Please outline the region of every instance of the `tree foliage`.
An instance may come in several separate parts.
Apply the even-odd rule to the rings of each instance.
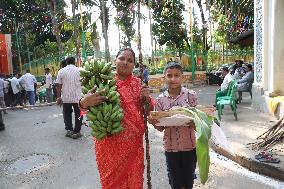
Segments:
[[[157,40],[160,45],[165,45],[170,48],[173,49],[177,49],[181,52],[186,46],[186,42],[188,45],[188,39],[186,30],[185,25],[183,21],[182,10],[183,12],[185,8],[184,5],[181,1],[175,0],[162,0],[158,1],[154,1],[150,4],[152,9],[153,9],[153,20],[154,18],[153,33],[155,37],[156,35]]]
[[[117,12],[117,16],[115,18],[115,23],[119,26],[121,30],[125,35],[123,42],[123,45],[126,46],[131,46],[131,41],[134,37],[135,33],[134,25],[135,21],[135,16],[134,5],[136,2],[136,0],[130,0],[126,1],[122,0],[112,0],[112,2],[115,7]]]

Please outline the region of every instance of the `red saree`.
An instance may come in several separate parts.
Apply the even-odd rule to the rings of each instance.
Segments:
[[[130,76],[125,80],[119,80],[116,76],[117,84],[117,89],[120,94],[121,105],[124,113],[124,118],[122,122],[124,129],[121,133],[104,139],[100,141],[95,141],[96,159],[100,176],[101,184],[103,189],[143,189],[144,158],[143,139],[144,130],[143,113],[141,106],[141,88],[140,79]]]

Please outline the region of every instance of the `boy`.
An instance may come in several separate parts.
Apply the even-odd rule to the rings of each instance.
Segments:
[[[196,164],[196,151],[195,149],[196,145],[195,138],[194,123],[192,122],[187,125],[180,127],[166,127],[156,126],[158,121],[153,119],[150,115],[149,120],[148,120],[150,124],[153,124],[156,129],[162,132],[164,131],[164,146],[166,158],[169,180],[172,189],[192,189],[193,185],[194,175]],[[172,62],[168,62],[164,72],[165,77],[165,81],[168,87],[166,91],[159,95],[157,99],[155,107],[157,111],[162,111],[167,110],[175,106],[185,106],[183,105],[196,106],[197,104],[197,96],[195,92],[181,86],[182,82],[182,77],[183,73],[181,65],[179,63],[171,61]]]

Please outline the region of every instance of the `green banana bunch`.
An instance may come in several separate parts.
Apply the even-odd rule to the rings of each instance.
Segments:
[[[97,106],[90,107],[89,111],[86,116],[89,121],[89,126],[92,130],[91,134],[98,140],[100,140],[108,136],[114,135],[123,131],[123,126],[121,122],[124,117],[123,111],[120,104],[120,95],[117,90],[116,83],[114,76],[115,75],[112,71],[112,64],[97,60],[94,59],[85,63],[84,67],[80,70],[82,89],[83,94],[87,94],[90,90],[96,87],[98,92],[104,90],[104,94],[109,99],[101,105]]]

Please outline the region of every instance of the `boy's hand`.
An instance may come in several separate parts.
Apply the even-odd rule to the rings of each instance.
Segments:
[[[153,125],[156,126],[157,123],[159,123],[159,121],[155,119],[150,115],[148,117],[148,122]]]
[[[157,123],[159,123],[159,121],[155,119],[152,119],[154,118],[150,115],[148,118],[148,122],[154,126],[154,128],[161,132],[166,128],[162,126],[156,126]]]

